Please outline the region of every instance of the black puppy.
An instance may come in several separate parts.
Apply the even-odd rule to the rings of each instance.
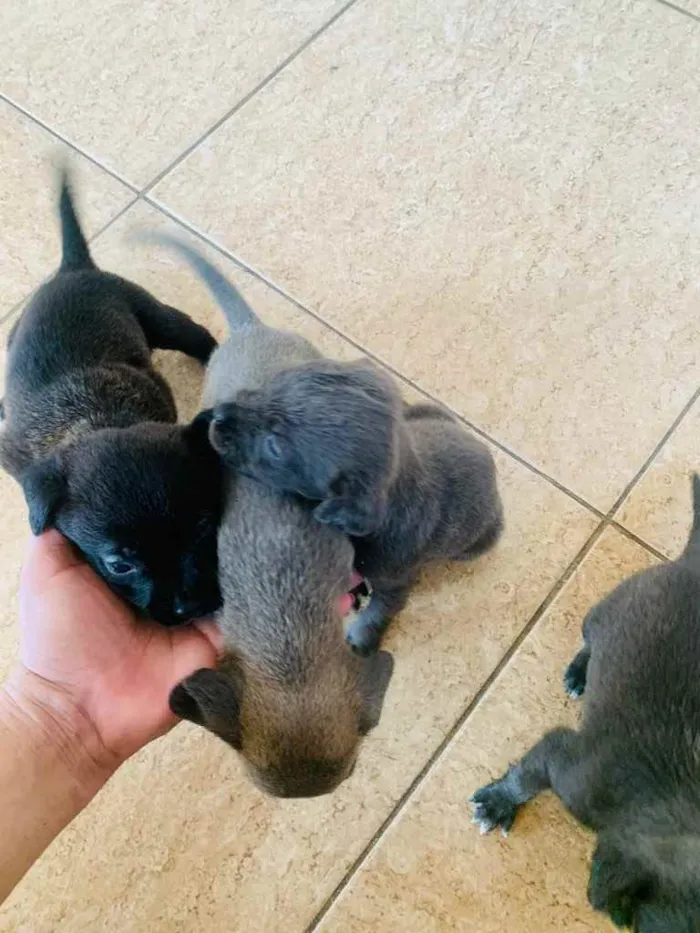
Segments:
[[[217,344],[208,332],[184,314],[159,302],[141,287],[95,267],[74,210],[66,177],[62,179],[60,198],[63,257],[58,273],[38,290],[10,335],[0,443],[0,464],[21,483],[29,509],[30,526],[35,535],[54,526],[76,544],[99,574],[122,596],[163,624],[173,624],[214,611],[220,603],[216,572],[216,533],[222,498],[220,461],[208,443],[206,423],[177,428],[175,403],[169,387],[151,365],[151,348],[177,349],[205,363]]]
[[[318,521],[336,526],[354,539],[357,569],[372,583],[372,598],[349,629],[348,642],[362,655],[376,650],[387,623],[402,608],[421,565],[432,559],[470,559],[486,551],[498,540],[502,526],[502,511],[496,483],[495,464],[487,448],[436,405],[405,405],[393,380],[367,360],[345,363],[321,359],[290,368],[274,376],[260,390],[240,392],[235,402],[214,408],[210,440],[227,463],[274,488],[318,501],[314,514]]]
[[[700,603],[700,478],[693,481],[694,523],[686,549],[677,561],[644,571],[621,584],[589,612],[583,626],[584,646],[565,672],[565,689],[575,697],[586,693],[583,723],[579,731],[561,728],[548,733],[518,764],[511,767],[504,777],[474,793],[474,819],[485,832],[499,826],[508,832],[521,805],[550,787],[575,817],[598,834],[587,896],[594,908],[607,912],[619,926],[632,926],[641,933],[696,933],[700,928]]]

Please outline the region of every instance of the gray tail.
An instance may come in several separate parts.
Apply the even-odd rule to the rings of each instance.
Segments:
[[[261,324],[258,317],[239,291],[201,252],[178,238],[169,234],[160,232],[151,232],[138,238],[170,247],[180,254],[207,286],[215,300],[221,308],[231,331],[240,330]]]
[[[700,477],[696,472],[692,478],[693,521],[692,527],[690,533],[683,556],[688,557],[696,561],[700,558]]]
[[[95,267],[84,235],[81,228],[74,206],[68,175],[64,170],[61,176],[60,189],[59,210],[62,244],[62,259],[60,269],[64,271]]]

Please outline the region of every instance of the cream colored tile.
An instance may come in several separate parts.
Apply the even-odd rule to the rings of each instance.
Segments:
[[[353,779],[333,795],[313,801],[278,801],[263,797],[248,783],[232,751],[194,727],[182,726],[124,767],[107,789],[50,850],[15,892],[0,919],[1,933],[16,933],[31,916],[31,933],[92,933],[97,929],[147,933],[270,933],[301,933],[384,820],[394,804],[593,529],[593,519],[553,487],[503,456],[498,459],[509,525],[504,540],[494,553],[468,567],[437,568],[427,575],[387,640],[397,663],[382,722],[368,740]],[[164,284],[172,271],[165,268]]]
[[[154,194],[350,335],[600,507],[609,508],[700,380],[697,270],[700,266],[700,196],[695,155],[700,102],[696,90],[700,35],[695,23],[654,2],[537,0],[500,4],[379,0],[356,6],[158,186]]]
[[[670,0],[674,6],[696,17],[700,17],[700,0],[678,0],[678,3],[674,0]]]
[[[144,186],[238,102],[342,6],[341,0],[239,0],[234,4],[221,0],[173,5],[165,0],[151,0],[146,4],[125,0],[91,0],[77,5],[66,0],[48,3],[37,0],[8,0],[0,6],[0,91],[136,185]]]
[[[618,517],[619,522],[669,557],[676,557],[685,545],[692,523],[691,480],[693,472],[700,472],[700,400],[694,405],[659,453],[621,508]]]
[[[545,795],[523,809],[508,840],[497,834],[482,838],[471,822],[467,799],[475,789],[496,776],[554,725],[575,722],[574,704],[564,697],[561,680],[564,668],[577,650],[584,613],[624,577],[651,564],[650,555],[615,531],[607,530],[563,591],[521,647],[402,813],[344,892],[320,928],[325,933],[358,933],[373,930],[419,933],[503,933],[504,929],[527,933],[611,931],[613,926],[587,906],[586,895],[591,838],[570,818],[552,795]]]
[[[71,150],[8,104],[0,100],[0,162],[2,169],[0,180],[0,214],[2,218],[2,237],[0,244],[0,318],[25,297],[57,265],[60,255],[60,242],[55,202],[56,193],[53,163],[68,159],[73,173],[78,205],[87,235],[93,235],[133,198],[133,194],[125,187],[85,159],[74,155]]]

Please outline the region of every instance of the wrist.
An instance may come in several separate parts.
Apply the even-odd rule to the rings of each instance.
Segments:
[[[55,778],[62,778],[76,805],[83,807],[108,780],[120,763],[104,746],[98,731],[66,690],[32,672],[20,664],[12,672],[0,692],[0,728],[14,735],[26,750],[52,768]]]

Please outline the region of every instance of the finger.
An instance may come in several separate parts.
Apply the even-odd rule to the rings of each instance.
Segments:
[[[173,629],[170,633],[172,650],[172,679],[171,688],[201,668],[214,668],[217,660],[217,653],[215,648],[207,637],[195,627]]]
[[[194,622],[194,626],[208,639],[219,658],[225,653],[223,634],[218,626],[211,620],[200,619]]]
[[[79,566],[83,563],[69,542],[57,530],[50,530],[38,537],[30,538],[26,553],[23,574],[33,580],[47,581],[60,572]]]

